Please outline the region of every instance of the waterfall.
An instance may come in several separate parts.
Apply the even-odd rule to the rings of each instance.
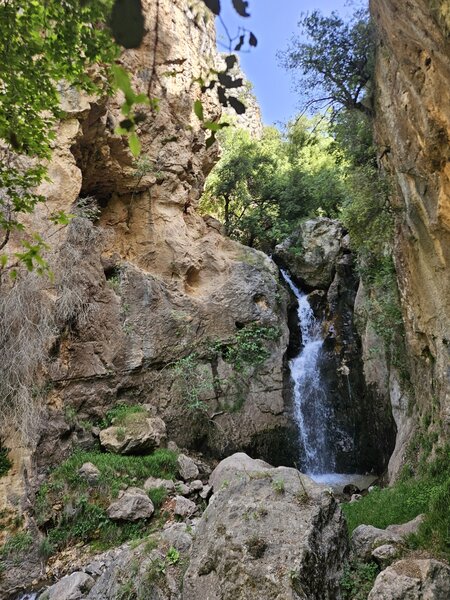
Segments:
[[[302,342],[302,348],[299,354],[289,362],[294,391],[294,415],[299,431],[299,442],[304,470],[310,474],[320,474],[333,471],[335,466],[333,458],[332,445],[328,439],[326,423],[329,423],[333,416],[325,383],[320,376],[319,362],[323,345],[322,323],[315,317],[306,295],[299,290],[286,272],[281,270],[282,275],[298,301],[298,319]]]
[[[293,383],[294,417],[299,431],[299,453],[301,470],[317,482],[329,485],[337,491],[342,491],[343,486],[352,482],[363,489],[369,486],[376,478],[372,476],[364,476],[360,474],[336,473],[335,448],[337,444],[345,444],[349,451],[353,449],[353,440],[349,439],[347,434],[337,426],[333,408],[331,395],[321,375],[320,366],[324,341],[323,334],[323,322],[317,319],[309,303],[307,295],[299,290],[287,272],[280,269],[282,276],[298,301],[297,315],[302,342],[302,347],[298,355],[289,362],[291,377]],[[346,372],[350,399],[352,395],[348,375]]]

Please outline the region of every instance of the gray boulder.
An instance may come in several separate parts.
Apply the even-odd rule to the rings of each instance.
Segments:
[[[181,477],[184,481],[188,481],[197,479],[199,475],[199,470],[197,466],[193,460],[189,457],[181,453],[177,458],[178,470]]]
[[[119,426],[115,425],[100,431],[100,442],[103,448],[110,452],[121,454],[139,454],[145,452],[150,452],[165,444],[166,438],[166,427],[164,421],[157,417],[149,417],[147,413],[136,413],[128,416],[125,422]]]
[[[143,489],[146,491],[157,488],[164,488],[168,493],[175,492],[175,484],[172,480],[162,479],[151,477],[144,482]]]
[[[203,482],[200,480],[195,480],[189,483],[189,492],[191,493],[202,492],[203,490]]]
[[[416,560],[408,559],[399,561],[386,569],[379,574],[367,600],[448,600],[450,596],[450,566],[432,559]]]
[[[261,600],[336,600],[340,599],[339,584],[341,569],[348,556],[348,546],[345,522],[335,499],[328,491],[294,469],[281,467],[273,468],[261,461],[253,461],[250,457],[240,454],[223,461],[211,475],[215,492],[196,529],[190,564],[184,579],[183,600],[220,600],[224,599]]]
[[[352,551],[356,558],[365,561],[370,560],[375,549],[380,546],[386,545],[390,545],[397,548],[402,545],[404,539],[409,535],[416,533],[424,519],[424,515],[421,515],[406,523],[398,525],[391,525],[384,529],[379,529],[369,525],[361,525],[355,529],[352,535],[351,542]]]
[[[354,556],[360,560],[365,561],[369,561],[372,555],[372,551],[379,546],[388,544],[395,547],[399,547],[402,543],[403,538],[398,534],[381,529],[368,525],[359,525],[354,531],[351,538],[351,545]]]
[[[85,479],[88,483],[93,484],[97,482],[100,476],[100,471],[92,462],[88,462],[83,464],[80,468],[78,472],[81,477]]]
[[[193,515],[197,509],[197,505],[194,502],[183,496],[176,496],[175,503],[174,514],[183,518],[187,518]]]
[[[190,487],[188,485],[181,481],[177,481],[176,483],[175,481],[175,490],[178,495],[185,496],[189,495],[190,491]]]
[[[63,578],[55,584],[50,587],[39,596],[39,600],[81,600],[85,598],[87,594],[94,584],[94,579],[85,573],[81,572],[75,572],[70,575]]]
[[[328,289],[333,281],[336,262],[347,242],[344,238],[344,231],[342,225],[338,221],[320,217],[303,222],[296,232],[275,248],[274,258],[280,263],[298,280],[302,281],[307,287],[315,289]]]
[[[399,553],[399,549],[391,544],[386,544],[379,546],[372,551],[371,556],[372,558],[380,567],[385,568],[391,564],[398,557]]]
[[[129,488],[119,496],[118,500],[108,506],[107,513],[110,519],[116,520],[137,521],[135,520],[150,518],[154,512],[154,508],[153,504],[145,491],[139,488]]]
[[[215,493],[235,480],[242,480],[248,474],[254,473],[256,475],[265,473],[270,474],[273,468],[267,463],[261,460],[253,459],[244,453],[236,453],[231,456],[223,460],[219,464],[210,476],[209,483]]]
[[[178,523],[165,528],[160,534],[155,534],[134,549],[126,545],[113,561],[96,581],[94,586],[86,597],[86,600],[122,600],[133,598],[159,600],[182,600],[182,578],[192,542],[192,538],[186,530],[186,525]],[[169,561],[168,550],[173,547],[181,554],[178,561]]]

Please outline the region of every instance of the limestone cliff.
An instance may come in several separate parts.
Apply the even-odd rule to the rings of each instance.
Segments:
[[[240,447],[263,452],[269,442],[289,426],[282,393],[283,383],[282,360],[287,344],[284,291],[279,286],[276,268],[266,256],[223,237],[216,220],[199,216],[195,209],[205,179],[217,156],[217,146],[207,149],[203,131],[192,107],[201,90],[194,80],[207,72],[217,61],[213,17],[203,8],[196,15],[184,0],[143,1],[147,33],[140,49],[126,51],[119,60],[132,75],[134,88],[159,99],[159,110],[146,109],[138,130],[143,152],[136,164],[123,138],[114,132],[121,117],[121,98],[88,98],[70,90],[62,90],[62,102],[66,117],[58,126],[54,153],[49,168],[50,182],[41,187],[48,203],[34,214],[33,226],[51,240],[55,282],[43,284],[40,297],[51,303],[59,317],[55,320],[55,334],[49,343],[50,362],[42,367],[47,393],[42,420],[38,424],[35,459],[32,464],[22,450],[13,451],[13,470],[0,481],[0,507],[20,507],[24,477],[28,481],[68,454],[75,444],[87,448],[95,444],[95,429],[83,425],[97,422],[113,404],[149,404],[152,413],[165,419],[169,436],[180,445],[220,455]],[[239,332],[252,324],[275,333],[267,343],[267,360],[246,367],[245,374],[235,378],[226,357]],[[46,211],[62,210],[79,215],[63,230],[47,230]],[[210,120],[219,117],[221,109],[216,96],[202,96],[205,113]],[[12,449],[19,446],[12,437],[5,444]]]
[[[408,2],[396,2],[392,0],[371,0],[371,10],[378,33],[376,72],[376,133],[382,167],[393,175],[394,189],[393,203],[398,209],[395,249],[395,257],[407,336],[407,346],[412,362],[412,386],[415,390],[414,414],[448,432],[450,421],[449,370],[450,276],[450,144],[450,41],[446,24],[449,3],[443,0],[431,4],[426,0],[412,0]],[[398,418],[405,428],[412,408],[400,401]]]

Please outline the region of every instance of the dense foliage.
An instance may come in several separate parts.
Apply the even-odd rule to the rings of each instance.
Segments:
[[[318,214],[336,216],[344,197],[343,168],[337,156],[332,152],[333,140],[328,130],[326,120],[308,119],[304,117],[288,125],[283,133],[271,127],[265,128],[262,140],[252,139],[247,131],[230,128],[221,133],[223,155],[208,179],[201,203],[201,210],[212,214],[224,223],[227,234],[251,247],[256,247],[270,252],[274,245],[287,236],[301,219]]]
[[[16,253],[16,259],[30,269],[37,265],[42,271],[46,266],[41,255],[45,245],[41,237],[26,230],[19,217],[24,213],[31,213],[39,202],[45,199],[36,192],[36,186],[45,179],[46,169],[35,161],[49,158],[54,137],[54,122],[63,115],[60,106],[60,92],[68,85],[90,92],[110,89],[107,67],[119,53],[106,24],[113,0],[98,0],[94,2],[83,2],[79,0],[49,0],[42,2],[35,0],[8,0],[0,4],[0,25],[2,33],[0,41],[0,142],[0,250],[7,244],[13,232],[21,232],[23,251]],[[68,217],[59,213],[51,216],[54,222],[66,224]],[[6,255],[1,255],[0,266],[5,267],[7,260]]]

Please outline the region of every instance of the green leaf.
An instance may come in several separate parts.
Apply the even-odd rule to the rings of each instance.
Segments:
[[[202,103],[200,100],[196,100],[194,103],[194,111],[199,120],[203,122],[204,118],[203,104]]]
[[[135,132],[132,132],[129,136],[128,140],[130,149],[134,157],[138,157],[140,155],[141,149],[141,143],[138,136]]]
[[[208,149],[213,145],[216,140],[216,135],[214,131],[212,131],[210,136],[206,141],[206,149]]]

